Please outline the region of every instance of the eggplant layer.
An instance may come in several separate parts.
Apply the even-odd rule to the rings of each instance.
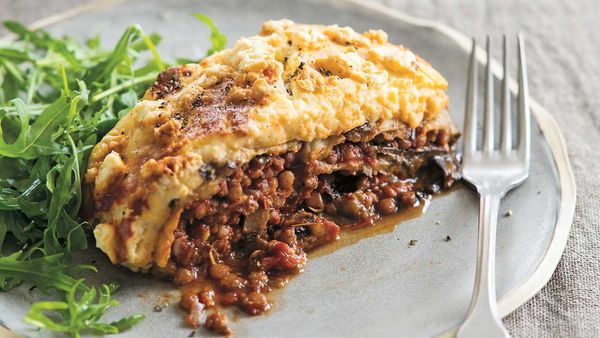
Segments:
[[[301,272],[306,261],[306,252],[337,239],[341,228],[352,228],[370,226],[380,217],[418,206],[422,199],[429,195],[451,187],[457,178],[457,165],[451,148],[457,136],[444,129],[425,131],[421,129],[386,131],[365,125],[338,137],[315,144],[303,144],[299,149],[280,154],[262,155],[242,165],[229,164],[223,168],[203,167],[201,174],[214,183],[213,196],[197,201],[185,207],[175,234],[170,261],[165,272],[180,285],[198,279],[205,281],[205,287],[197,293],[183,297],[182,306],[189,308],[193,302],[201,302],[204,307],[235,305],[250,314],[259,314],[269,309],[270,304],[265,295],[273,288],[283,285],[289,276]]]

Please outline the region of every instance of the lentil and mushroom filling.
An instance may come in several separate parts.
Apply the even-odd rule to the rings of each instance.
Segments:
[[[343,135],[320,142],[299,144],[291,151],[275,155],[261,155],[241,165],[231,162],[221,167],[203,166],[200,174],[213,182],[213,195],[186,206],[175,234],[170,262],[165,272],[181,285],[200,279],[205,281],[203,289],[198,293],[184,295],[181,304],[184,308],[223,306],[235,305],[252,316],[268,310],[271,306],[265,294],[285,283],[287,277],[301,272],[306,262],[306,252],[337,239],[341,228],[350,229],[373,225],[378,218],[417,206],[428,195],[451,187],[457,178],[457,166],[451,148],[457,136],[444,129],[431,130],[400,128],[386,131],[380,126],[363,125]],[[204,325],[226,334],[226,325],[217,320],[226,318],[219,313]],[[195,326],[200,325],[194,316],[190,314],[188,322]]]

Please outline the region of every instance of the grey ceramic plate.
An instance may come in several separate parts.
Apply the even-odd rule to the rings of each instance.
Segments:
[[[331,337],[398,336],[425,337],[444,334],[460,323],[468,308],[474,276],[476,248],[476,218],[478,203],[476,195],[467,189],[459,189],[451,194],[434,199],[424,216],[399,224],[392,232],[370,237],[310,261],[304,274],[296,278],[275,297],[276,304],[267,316],[251,317],[241,314],[235,316],[233,328],[239,337],[297,337],[316,336]],[[138,22],[147,31],[156,31],[165,37],[160,50],[168,56],[202,57],[207,47],[208,30],[189,15],[199,11],[210,15],[232,42],[242,36],[255,34],[264,20],[283,18],[309,23],[348,25],[359,31],[374,28],[385,30],[392,41],[407,46],[432,63],[450,82],[451,112],[458,126],[462,124],[463,106],[469,41],[465,36],[440,24],[411,18],[401,13],[371,5],[367,6],[352,1],[298,0],[221,1],[165,0],[138,1],[102,1],[41,22],[53,33],[76,35],[81,38],[100,32],[109,42],[114,42],[127,25]],[[497,280],[500,311],[504,316],[529,299],[548,281],[564,249],[574,211],[575,197],[573,178],[561,135],[555,122],[545,110],[533,101],[532,110],[536,118],[532,130],[532,161],[530,178],[502,201],[501,212],[512,210],[512,217],[500,217],[497,250]],[[177,306],[171,306],[161,313],[152,312],[153,306],[168,292],[176,302],[176,292],[171,286],[149,277],[120,270],[113,266],[95,249],[85,255],[96,257],[100,268],[99,280],[118,280],[123,287],[118,297],[123,305],[110,313],[109,317],[142,312],[148,317],[142,324],[120,336],[127,337],[186,337],[192,330],[184,326]],[[47,332],[37,333],[21,321],[34,297],[24,290],[0,295],[0,320],[10,329],[29,336],[46,336]],[[415,247],[406,245],[413,239],[419,240]],[[196,336],[208,334],[200,329]],[[443,241],[449,235],[452,241]],[[494,70],[500,73],[497,63]]]

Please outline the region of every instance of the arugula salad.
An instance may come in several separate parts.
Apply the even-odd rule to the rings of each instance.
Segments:
[[[6,292],[22,284],[38,289],[50,299],[33,303],[24,320],[34,326],[78,337],[82,334],[109,334],[122,332],[144,319],[142,315],[133,314],[113,322],[104,322],[101,317],[111,308],[120,304],[112,297],[119,285],[107,284],[97,286],[86,284],[85,275],[97,271],[93,265],[74,264],[73,257],[74,252],[92,248],[88,225],[78,217],[82,199],[81,185],[87,159],[94,145],[132,108],[161,71],[172,65],[161,58],[156,47],[162,38],[156,34],[147,34],[137,25],[129,26],[112,49],[102,48],[99,35],[81,43],[70,37],[56,37],[43,30],[31,30],[18,22],[8,21],[3,25],[16,36],[13,40],[0,42],[0,290]],[[197,19],[208,25],[211,31],[209,55],[226,47],[226,38],[205,14],[193,14]],[[175,64],[194,63],[199,60],[177,59]]]

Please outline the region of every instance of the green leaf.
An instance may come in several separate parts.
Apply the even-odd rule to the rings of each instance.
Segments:
[[[7,291],[15,287],[21,280],[17,279],[13,279],[12,282],[10,277],[4,274],[0,274],[0,290]],[[0,258],[0,264],[2,264],[2,261],[9,262],[16,262],[19,258],[22,252],[18,251],[6,257]],[[0,211],[0,224],[4,224],[2,221],[2,214]],[[1,249],[1,244],[0,247]]]
[[[83,221],[79,216],[82,199],[81,185],[86,163],[94,144],[108,132],[136,103],[159,72],[169,65],[161,58],[156,47],[162,38],[156,34],[145,35],[137,25],[128,27],[112,50],[101,48],[100,38],[96,36],[83,44],[68,36],[56,38],[43,29],[32,30],[15,21],[6,21],[4,26],[17,35],[17,40],[0,44],[0,289],[9,290],[22,282],[36,285],[51,298],[46,301],[34,303],[26,319],[29,324],[59,332],[65,332],[77,337],[83,333],[107,334],[121,332],[144,319],[141,315],[130,316],[107,324],[100,320],[108,309],[119,304],[112,297],[115,286],[105,285],[96,289],[73,277],[80,274],[97,272],[93,266],[72,265],[72,253],[87,247],[87,239]],[[198,18],[211,28],[211,54],[224,48],[226,40],[208,17],[199,13]]]
[[[66,213],[66,211],[62,209],[60,219],[62,221],[58,223],[57,232],[60,236],[66,240],[66,247],[69,253],[75,250],[82,250],[87,248],[87,239],[83,227],[83,223],[79,223],[72,219],[70,215]]]
[[[38,178],[32,180],[28,188],[19,195],[17,199],[17,203],[18,207],[28,218],[33,219],[43,215],[44,217],[47,213],[47,202],[46,200],[47,196],[45,187],[40,179],[36,179]]]
[[[10,59],[13,61],[28,61],[33,60],[27,52],[11,48],[0,48],[0,58],[3,58]]]
[[[20,243],[32,242],[39,238],[40,234],[39,230],[34,231],[27,228],[32,224],[31,221],[25,220],[23,216],[16,212],[6,211],[0,211],[0,221],[6,228],[8,233],[12,234]],[[0,275],[2,275],[1,270]]]
[[[117,43],[111,54],[107,59],[90,69],[86,74],[84,80],[87,83],[101,82],[125,59],[129,57],[128,52],[133,41],[135,39],[139,38],[142,34],[140,27],[136,25],[128,27]]]
[[[72,155],[62,166],[55,184],[55,188],[52,195],[48,211],[48,225],[44,233],[44,247],[49,254],[60,252],[63,246],[60,242],[61,239],[67,241],[65,247],[70,251],[69,235],[74,228],[80,225],[69,218],[60,217],[64,216],[63,212],[68,202],[73,198],[80,199],[80,193],[77,163],[77,157]]]
[[[132,42],[131,48],[137,52],[142,52],[140,51],[148,50],[149,47],[146,41],[142,40],[140,40],[133,43]],[[152,44],[153,45],[157,45],[161,42],[162,38],[159,34],[155,33],[150,33],[152,34],[146,35]]]
[[[27,82],[27,104],[29,104],[34,100],[35,96],[41,85],[44,77],[44,73],[38,69],[33,69],[29,75],[29,78]]]
[[[44,314],[45,311],[49,311],[66,310],[69,308],[68,304],[64,302],[54,301],[41,301],[33,304],[30,308],[25,318],[25,322],[38,327],[47,328],[54,331],[61,332],[69,332],[67,329],[60,325],[55,323],[55,322]]]
[[[20,85],[24,83],[25,81],[23,76],[18,68],[18,66],[11,61],[7,59],[0,59],[0,63],[2,63],[2,64],[7,71],[9,75],[11,75],[13,79],[13,81],[15,81]]]
[[[140,314],[136,314],[128,317],[125,317],[117,321],[114,321],[109,324],[117,328],[120,333],[129,329],[140,322],[145,319],[145,316]]]
[[[164,65],[152,39],[150,36],[144,35],[142,38],[147,47],[151,52],[153,56],[155,62],[158,69],[161,70],[165,69],[165,65]]]
[[[41,31],[32,31],[22,24],[16,21],[10,20],[4,21],[4,26],[10,31],[18,35],[21,39],[28,40],[37,45],[45,45],[52,40],[45,32]]]
[[[30,176],[31,166],[30,162],[19,158],[12,158],[4,157],[0,156],[0,179],[4,179],[19,180]]]
[[[44,290],[55,289],[65,291],[71,290],[77,281],[67,274],[68,270],[67,266],[60,262],[64,254],[58,254],[41,257],[28,260],[15,260],[16,253],[5,257],[0,257],[0,276],[12,278],[19,281],[28,281]]]
[[[15,107],[21,124],[20,128],[20,132],[15,142],[8,144],[3,138],[3,131],[0,127],[0,155],[10,157],[15,157],[27,159],[32,159],[43,154],[59,153],[63,151],[53,140],[53,136],[65,119],[68,111],[68,105],[65,97],[61,97],[45,109],[31,126],[29,123],[30,117],[30,113],[26,110],[24,102],[20,99],[14,99],[10,101]],[[0,114],[0,122],[3,117]]]
[[[211,55],[216,52],[223,50],[226,46],[227,40],[226,36],[220,32],[212,20],[207,15],[200,13],[195,13],[194,17],[208,25],[211,31],[210,38],[211,44],[212,44],[211,48],[207,52],[207,56]]]
[[[108,285],[102,285],[99,292],[94,288],[90,288],[82,291],[80,287],[82,281],[80,280],[68,291],[65,301],[38,302],[33,304],[24,320],[31,325],[43,328],[47,328],[57,332],[63,332],[70,333],[77,338],[83,333],[89,332],[100,334],[113,334],[123,332],[144,319],[143,315],[135,315],[110,323],[105,323],[99,322],[100,318],[112,307],[119,306],[119,303],[111,298],[113,288]],[[53,316],[46,315],[47,312],[56,314]]]
[[[2,252],[2,249],[3,245],[6,235],[8,232],[8,228],[4,221],[3,220],[3,212],[0,211],[0,252]],[[4,282],[1,280],[2,276],[0,276],[0,285],[3,285]]]
[[[0,210],[18,210],[19,208],[18,200],[19,194],[16,190],[10,188],[4,187],[0,189]]]

